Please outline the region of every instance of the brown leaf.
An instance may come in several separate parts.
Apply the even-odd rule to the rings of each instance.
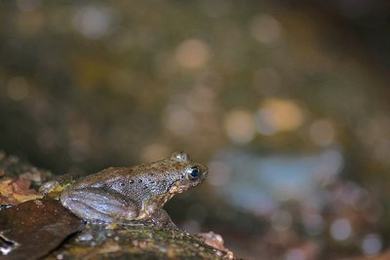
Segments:
[[[0,257],[3,252],[2,259],[35,259],[40,258],[46,255],[61,244],[68,236],[78,231],[82,228],[82,221],[76,217],[63,207],[58,201],[52,200],[32,200],[0,211]]]
[[[15,179],[9,178],[4,178],[0,179],[0,205],[16,205],[23,202],[36,199],[42,198],[42,195],[33,189],[30,188],[31,184],[31,180],[24,178],[20,178]]]

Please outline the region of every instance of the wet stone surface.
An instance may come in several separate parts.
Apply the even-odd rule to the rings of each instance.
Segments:
[[[83,231],[72,239],[62,247],[51,254],[47,259],[63,259],[86,258],[97,259],[95,258],[113,259],[119,257],[129,257],[137,259],[164,259],[168,258],[179,259],[233,259],[232,253],[220,250],[207,245],[200,239],[187,233],[174,229],[157,229],[151,226],[146,226],[140,225],[136,226],[126,225],[111,226],[107,225],[90,224],[85,227]]]

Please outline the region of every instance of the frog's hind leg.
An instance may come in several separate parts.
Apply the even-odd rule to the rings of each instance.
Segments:
[[[120,222],[125,219],[128,220],[134,219],[138,214],[138,208],[136,204],[130,200],[126,199],[121,195],[113,191],[103,191],[99,188],[82,188],[84,189],[68,190],[62,193],[60,200],[63,206],[67,208],[80,218],[87,220],[111,223],[116,221]]]

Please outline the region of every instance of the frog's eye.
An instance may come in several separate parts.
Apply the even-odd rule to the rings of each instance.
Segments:
[[[188,154],[184,152],[176,152],[171,155],[171,159],[181,162],[185,162],[190,160]]]
[[[200,169],[196,166],[194,166],[188,169],[188,178],[191,180],[195,180],[199,178],[201,174],[200,171]]]

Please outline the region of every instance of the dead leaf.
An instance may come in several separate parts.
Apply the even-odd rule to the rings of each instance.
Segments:
[[[2,178],[0,181],[0,205],[16,205],[23,202],[36,199],[42,198],[42,195],[33,189],[31,189],[31,180],[24,178],[19,178],[15,179],[11,178]]]
[[[37,259],[46,255],[56,248],[70,235],[82,229],[82,221],[72,214],[57,201],[53,200],[32,200],[0,211],[0,239],[3,243],[0,247],[0,257],[3,253],[2,259]]]

